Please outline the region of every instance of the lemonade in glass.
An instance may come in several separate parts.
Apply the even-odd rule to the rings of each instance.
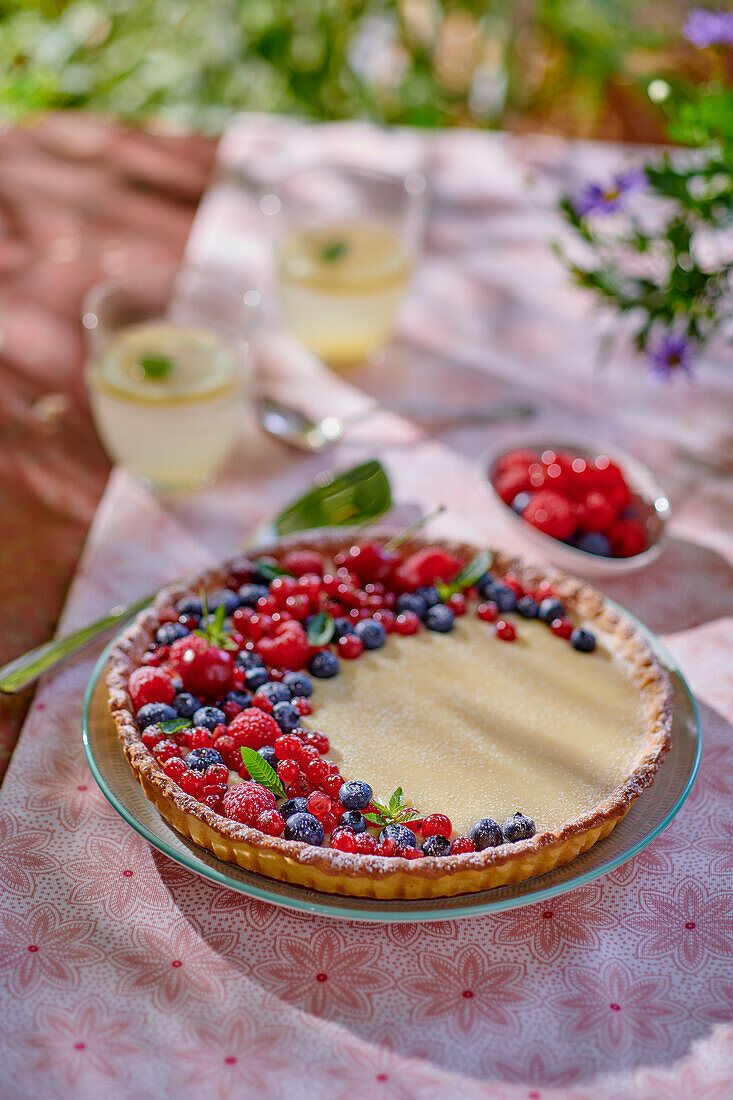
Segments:
[[[415,172],[404,179],[379,173],[353,169],[313,170],[293,174],[280,184],[275,205],[281,227],[276,246],[278,296],[282,323],[291,333],[331,364],[340,365],[361,361],[386,343],[393,329],[398,311],[413,272],[423,224],[425,189],[425,178]]]
[[[247,396],[252,379],[250,337],[252,308],[224,276],[197,268],[155,269],[108,280],[91,290],[85,303],[83,321],[88,333],[90,349],[86,377],[93,414],[103,443],[111,457],[161,492],[196,488],[211,482],[224,464],[246,422]]]

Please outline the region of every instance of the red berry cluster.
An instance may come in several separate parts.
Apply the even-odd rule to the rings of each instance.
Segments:
[[[583,549],[583,536],[603,535],[607,541],[599,544],[612,557],[630,557],[642,552],[648,546],[644,524],[627,512],[632,502],[631,491],[620,467],[603,454],[588,460],[568,452],[549,450],[542,451],[516,450],[503,455],[496,465],[492,480],[498,495],[528,523],[545,534],[561,541],[577,540]]]

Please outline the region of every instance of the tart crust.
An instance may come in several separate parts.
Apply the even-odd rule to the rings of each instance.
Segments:
[[[121,746],[148,799],[177,831],[226,862],[235,863],[246,870],[322,892],[387,899],[435,898],[477,892],[522,881],[566,864],[610,834],[638,796],[651,785],[670,744],[673,703],[672,685],[659,661],[632,622],[605,604],[602,595],[583,582],[550,569],[543,569],[496,552],[491,572],[500,577],[511,571],[529,588],[549,578],[557,595],[580,621],[594,630],[603,644],[621,659],[637,687],[644,707],[646,736],[636,769],[607,797],[590,811],[554,832],[539,833],[530,839],[477,852],[418,860],[347,853],[265,835],[258,830],[223,817],[181,790],[165,773],[142,742],[127,687],[129,676],[138,666],[160,622],[161,612],[183,596],[197,593],[200,587],[222,587],[226,581],[229,563],[160,591],[151,607],[144,610],[120,636],[110,655],[107,677],[108,700]],[[279,558],[292,548],[314,549],[329,557],[351,541],[351,533],[340,530],[315,532],[256,547],[255,553]],[[414,537],[402,545],[406,553],[437,543],[467,560],[478,551],[470,544]],[[384,530],[373,533],[376,538],[388,538],[393,532]]]

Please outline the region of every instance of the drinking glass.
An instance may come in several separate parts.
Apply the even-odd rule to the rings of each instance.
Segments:
[[[84,300],[82,321],[87,335],[89,352],[85,375],[96,426],[109,455],[159,491],[193,489],[210,483],[221,469],[247,419],[245,415],[254,372],[250,343],[259,292],[242,290],[227,274],[208,268],[159,266],[117,275],[94,285]]]
[[[276,248],[277,287],[282,324],[298,339],[331,364],[338,366],[361,361],[383,345],[390,337],[399,308],[415,268],[425,217],[427,192],[425,178],[417,171],[401,177],[355,168],[304,169],[285,178],[273,194],[262,197],[262,211],[276,215],[279,221]]]

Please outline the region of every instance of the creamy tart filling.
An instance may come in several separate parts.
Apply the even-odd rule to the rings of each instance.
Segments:
[[[339,677],[318,683],[317,713],[306,724],[325,733],[333,744],[331,755],[345,776],[367,776],[379,798],[402,786],[406,801],[422,814],[439,811],[449,816],[457,832],[466,832],[474,821],[487,816],[502,821],[519,809],[532,816],[539,831],[554,831],[599,803],[633,771],[647,734],[640,693],[620,662],[600,645],[592,655],[578,653],[537,621],[522,621],[520,636],[510,646],[497,639],[489,626],[469,615],[457,620],[451,635],[425,632],[410,638],[391,635],[385,649],[364,653],[358,661],[343,662]]]

